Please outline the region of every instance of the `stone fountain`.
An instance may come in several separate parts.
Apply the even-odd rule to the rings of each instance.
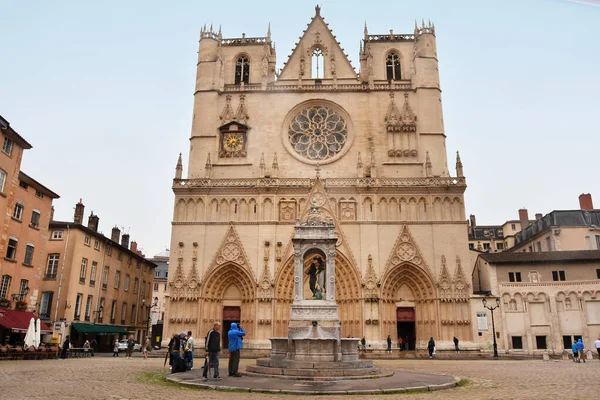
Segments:
[[[371,378],[383,374],[370,360],[359,360],[358,351],[358,338],[341,338],[341,331],[335,293],[335,281],[336,237],[333,219],[325,220],[321,214],[317,204],[314,200],[305,223],[296,220],[294,236],[292,240],[294,252],[294,298],[291,307],[288,328],[288,337],[271,338],[271,358],[258,360],[255,366],[247,366],[247,373],[290,379],[311,380],[329,380]],[[308,274],[310,293],[305,293],[305,278]],[[305,272],[306,263],[310,263],[309,270]]]

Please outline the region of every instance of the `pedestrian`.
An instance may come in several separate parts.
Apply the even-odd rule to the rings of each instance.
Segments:
[[[454,336],[453,339],[454,344],[456,353],[459,353],[459,340],[458,338]]]
[[[95,338],[93,339],[92,340],[90,344],[91,346],[91,356],[94,357],[96,348],[97,346],[97,342]]]
[[[582,341],[582,339],[578,339],[577,343],[578,359],[580,363],[583,359],[584,364],[585,363],[584,350],[584,345]]]
[[[118,339],[115,339],[113,349],[113,357],[119,357],[119,343]]]
[[[173,360],[172,352],[173,350],[173,345],[177,334],[174,333],[171,338],[168,344],[169,363],[169,367],[172,368]]]
[[[146,339],[144,345],[143,351],[144,359],[147,359],[149,353],[151,349],[151,344],[150,337],[146,335]]]
[[[68,351],[71,346],[70,339],[70,337],[71,336],[67,335],[64,342],[63,343],[61,354],[61,358],[64,359],[66,359],[68,355]]]
[[[427,348],[429,353],[430,359],[432,359],[434,354],[435,354],[435,342],[433,338],[434,337],[430,337]]]
[[[579,362],[578,357],[578,353],[577,344],[576,342],[572,344],[573,362]]]
[[[88,353],[90,349],[90,344],[89,340],[86,339],[86,340],[83,345],[84,353]]]
[[[230,329],[228,333],[228,348],[230,355],[228,370],[230,377],[240,377],[243,375],[239,371],[240,351],[243,347],[243,337],[246,334],[242,327],[237,325],[237,323],[232,323]]]
[[[181,357],[180,355],[181,347],[182,336],[175,334],[172,339],[172,343],[170,347],[170,354],[172,358],[171,363],[171,372],[173,373],[177,372],[177,366]],[[184,337],[186,335],[182,332]]]
[[[127,341],[127,357],[128,359],[132,359],[132,356],[135,345],[135,341],[132,334]]]
[[[361,343],[361,347],[363,352],[366,352],[366,341],[364,335],[360,342]]]
[[[403,350],[403,341],[401,337],[399,337],[397,343],[398,343],[399,351],[400,352],[404,351]]]
[[[595,340],[594,344],[597,350],[599,357],[600,360],[600,337],[599,335],[598,339]]]
[[[184,350],[184,358],[186,362],[186,365],[188,370],[192,370],[193,369],[194,347],[194,339],[191,331],[188,331],[187,336],[187,341]]]
[[[205,345],[205,349],[207,353],[205,356],[205,363],[203,369],[203,375],[204,381],[208,381],[208,375],[211,365],[214,370],[214,379],[219,380],[222,378],[219,375],[219,358],[218,356],[221,349],[220,346],[220,333],[221,325],[219,322],[215,322],[212,329],[207,333]]]
[[[392,353],[391,349],[392,339],[391,341],[391,337],[389,334],[387,337],[387,353],[391,354]]]

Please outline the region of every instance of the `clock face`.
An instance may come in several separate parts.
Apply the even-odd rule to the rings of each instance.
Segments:
[[[229,132],[224,135],[223,140],[223,146],[224,150],[231,152],[236,152],[242,150],[244,145],[244,138],[242,133],[236,132]]]

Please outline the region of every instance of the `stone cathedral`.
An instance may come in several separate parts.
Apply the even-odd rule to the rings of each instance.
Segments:
[[[305,222],[314,207],[335,225],[336,251],[335,294],[343,338],[364,336],[372,347],[383,347],[387,335],[403,338],[411,348],[424,348],[432,335],[440,346],[458,336],[463,344],[473,343],[474,332],[471,293],[470,262],[463,196],[467,185],[458,154],[452,175],[448,169],[434,24],[415,24],[413,33],[369,33],[365,24],[360,50],[360,64],[357,72],[318,8],[281,70],[276,70],[276,50],[269,27],[266,36],[226,38],[221,33],[203,27],[200,35],[188,169],[185,178],[180,155],[172,188],[175,194],[168,293],[164,335],[166,341],[173,332],[192,330],[196,337],[203,337],[216,321],[223,321],[224,342],[230,322],[239,322],[246,331],[245,348],[269,348],[269,338],[286,336],[294,289],[293,238],[296,221]],[[310,269],[321,261],[316,258],[305,260],[304,296],[315,296]]]

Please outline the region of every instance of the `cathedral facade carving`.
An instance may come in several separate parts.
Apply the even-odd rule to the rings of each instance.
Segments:
[[[268,348],[268,337],[286,336],[295,285],[303,285],[308,294],[310,259],[306,260],[304,280],[294,281],[292,234],[297,221],[310,222],[311,208],[318,207],[322,219],[335,225],[335,246],[322,251],[335,253],[335,291],[343,337],[364,337],[374,345],[384,345],[387,335],[407,339],[412,348],[423,348],[431,335],[441,346],[457,335],[464,344],[473,341],[474,331],[469,297],[470,289],[460,261],[469,259],[463,196],[466,186],[461,163],[459,175],[448,171],[433,25],[423,25],[410,34],[370,34],[365,26],[357,73],[318,9],[281,70],[276,70],[276,51],[269,26],[266,36],[224,38],[222,32],[204,28],[201,33],[191,137],[186,177],[180,160],[173,185],[175,195],[172,236],[169,289],[164,332],[191,330],[201,338],[215,321],[238,322],[246,329],[245,347]]]

